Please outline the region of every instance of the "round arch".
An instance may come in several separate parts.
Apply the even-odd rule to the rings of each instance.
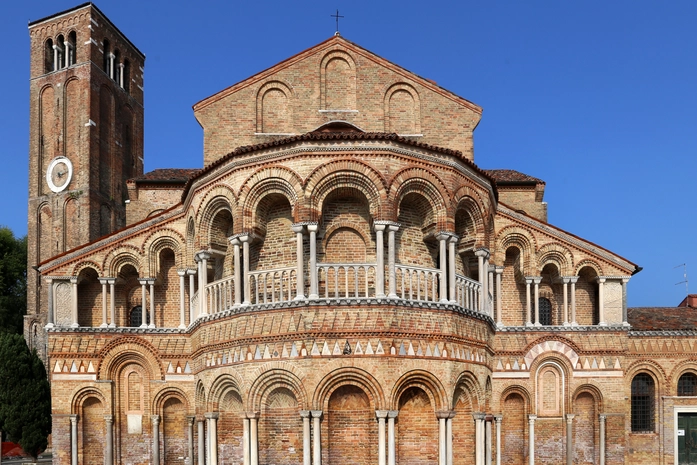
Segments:
[[[379,382],[368,372],[359,368],[351,367],[342,367],[330,372],[321,380],[316,389],[312,401],[312,405],[314,409],[322,410],[324,406],[329,400],[332,393],[338,388],[345,385],[354,385],[362,389],[371,399],[376,409],[384,408],[385,404],[385,398]]]
[[[448,397],[444,388],[440,380],[432,373],[421,370],[412,370],[402,375],[395,384],[390,395],[389,405],[391,409],[396,410],[398,409],[400,397],[406,390],[412,387],[417,387],[423,390],[429,397],[436,411],[448,409],[450,402],[448,402]]]

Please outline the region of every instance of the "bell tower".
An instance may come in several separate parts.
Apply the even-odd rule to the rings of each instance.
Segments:
[[[30,106],[27,315],[25,319],[25,335],[31,346],[42,352],[48,295],[45,283],[34,269],[42,261],[105,236],[126,225],[125,202],[127,195],[126,180],[143,174],[143,71],[145,57],[115,25],[91,2],[30,23]]]

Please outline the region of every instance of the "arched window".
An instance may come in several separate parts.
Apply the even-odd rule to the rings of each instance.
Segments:
[[[67,66],[73,66],[76,62],[76,48],[77,40],[75,31],[71,31],[68,36],[67,47],[66,54],[67,52]]]
[[[683,374],[678,380],[677,393],[678,396],[697,396],[697,375],[688,372]]]
[[[46,42],[45,47],[45,59],[44,57],[45,65],[45,71],[46,73],[50,72],[55,71],[54,51],[53,46],[53,40],[49,38]]]
[[[64,37],[63,35],[59,35],[56,43],[57,49],[55,69],[59,70],[65,67],[65,57],[66,47]]]
[[[540,319],[539,323],[542,325],[552,325],[552,305],[550,300],[546,298],[542,297],[538,299],[539,313],[539,319]]]
[[[114,56],[113,65],[114,67],[112,79],[114,79],[118,86],[122,86],[122,69],[120,65],[121,59],[120,51],[117,48],[114,52]]]
[[[149,315],[145,312],[145,318],[143,316],[142,306],[139,305],[132,308],[130,315],[129,322],[131,327],[140,327],[143,323],[145,319],[145,325],[149,323]]]
[[[103,55],[103,69],[106,74],[111,77],[112,76],[111,69],[111,63],[112,63],[110,55],[111,55],[110,44],[108,40],[104,38],[103,45],[104,50]]]
[[[654,380],[648,373],[639,373],[633,378],[631,386],[631,428],[632,432],[654,432]]]

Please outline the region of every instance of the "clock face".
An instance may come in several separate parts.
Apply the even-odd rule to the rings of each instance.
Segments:
[[[60,155],[52,160],[47,170],[46,176],[46,180],[49,187],[53,192],[57,193],[66,189],[71,180],[73,169],[72,164],[68,158]]]

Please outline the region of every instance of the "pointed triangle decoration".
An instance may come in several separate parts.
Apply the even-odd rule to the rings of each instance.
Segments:
[[[363,355],[363,350],[359,340],[356,344],[355,351],[354,350],[355,355]]]
[[[326,356],[332,355],[329,349],[328,343],[325,341],[323,346],[322,353],[321,355]]]
[[[291,346],[290,357],[297,357],[298,355],[297,347],[296,346],[295,342],[293,342]]]
[[[332,353],[332,355],[341,355],[341,350],[339,346],[338,341],[335,341],[334,347]]]
[[[316,342],[313,342],[313,345],[311,351],[311,355],[314,356],[319,356],[320,354],[320,352]]]
[[[368,341],[368,342],[365,353],[367,355],[373,355],[374,353],[372,346],[370,341]]]
[[[379,342],[378,340],[378,345],[375,352],[378,355],[384,355],[385,352],[384,351],[383,347],[380,340]]]

